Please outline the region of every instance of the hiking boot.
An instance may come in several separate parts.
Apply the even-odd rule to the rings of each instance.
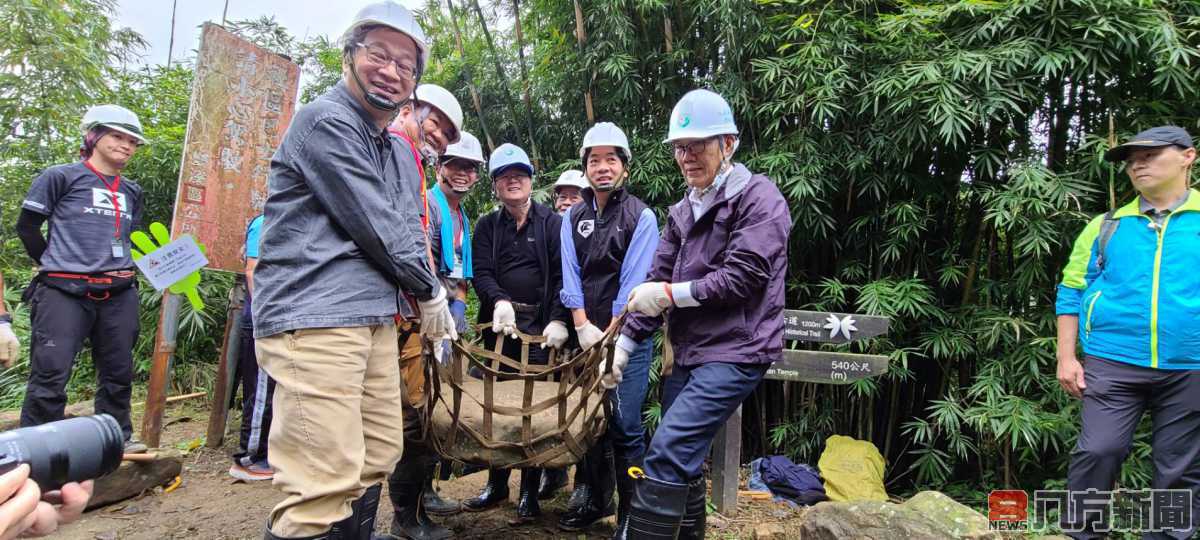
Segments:
[[[148,452],[148,447],[139,441],[132,438],[124,442],[123,452],[126,454],[136,454]]]
[[[462,509],[469,512],[479,512],[494,508],[507,501],[509,494],[508,481],[511,473],[510,469],[489,469],[489,479],[478,496],[462,501]]]

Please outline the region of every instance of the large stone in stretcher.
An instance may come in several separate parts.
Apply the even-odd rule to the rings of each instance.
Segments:
[[[606,427],[606,420],[601,392],[597,387],[586,393],[582,387],[571,388],[558,382],[535,381],[526,400],[526,382],[519,380],[493,382],[491,391],[492,397],[490,436],[485,425],[485,407],[487,403],[484,380],[463,378],[457,425],[453,420],[454,392],[450,384],[442,382],[438,396],[433,402],[429,436],[434,447],[445,457],[469,463],[497,468],[546,467],[562,467],[576,463]],[[520,413],[539,409],[531,414]]]

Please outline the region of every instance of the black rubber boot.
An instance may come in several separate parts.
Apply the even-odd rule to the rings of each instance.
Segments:
[[[586,529],[597,521],[614,513],[612,498],[614,487],[611,446],[598,442],[589,451],[581,465],[586,468],[586,474],[589,480],[582,504],[577,511],[565,514],[559,521],[559,528],[566,531],[576,531]]]
[[[678,536],[679,540],[701,540],[705,538],[707,507],[707,485],[705,477],[701,476],[700,478],[689,483],[687,501]]]
[[[646,476],[635,480],[634,494],[628,518],[621,529],[616,532],[618,536],[632,540],[676,540],[683,516],[687,505],[690,488],[688,484],[678,484],[659,480]]]
[[[382,488],[382,484],[377,484],[367,489],[361,497],[352,503],[352,515],[334,524],[330,533],[330,540],[370,540],[376,538],[373,534],[374,526]]]
[[[521,472],[520,488],[515,519],[509,521],[510,526],[516,526],[536,522],[541,515],[538,492],[543,470],[539,468],[523,468]]]
[[[586,504],[589,497],[590,490],[588,470],[584,459],[575,465],[574,481],[572,493],[567,503],[567,507],[564,516],[568,516],[578,512]]]
[[[288,537],[278,536],[272,533],[270,528],[270,524],[268,523],[264,533],[264,540],[340,540],[339,538],[332,536],[332,532],[323,533],[319,535],[303,537]]]
[[[508,481],[511,473],[510,469],[490,469],[487,483],[478,496],[462,501],[462,509],[469,512],[479,512],[494,508],[507,501],[509,494]]]
[[[419,540],[440,540],[452,537],[451,531],[433,522],[426,513],[421,501],[423,488],[429,469],[419,461],[407,463],[401,462],[389,480],[389,494],[394,510],[393,520],[389,531],[392,538]]]
[[[553,498],[561,488],[565,487],[567,480],[566,468],[557,468],[555,469],[544,469],[541,478],[538,488],[537,498],[541,500],[547,500]]]
[[[617,526],[613,536],[613,540],[624,540],[624,534],[633,497],[635,478],[629,474],[629,469],[636,464],[621,458],[615,458],[615,483],[618,502],[617,507]],[[640,465],[640,461],[635,465]]]
[[[424,488],[422,492],[422,507],[430,514],[444,516],[457,514],[462,510],[459,501],[451,499],[443,499],[432,484],[434,478],[437,470],[438,461],[435,459],[430,459],[425,469]]]

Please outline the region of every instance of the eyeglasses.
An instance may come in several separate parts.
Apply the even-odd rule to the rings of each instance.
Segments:
[[[678,158],[684,157],[685,153],[694,156],[698,155],[705,150],[712,137],[699,140],[688,143],[673,143],[673,148],[675,156]]]
[[[403,79],[411,80],[416,76],[415,67],[401,63],[393,57],[381,46],[377,44],[367,44],[360,42],[355,45],[365,50],[366,54],[366,60],[375,67],[380,68],[385,67],[390,64],[395,66],[397,74]]]

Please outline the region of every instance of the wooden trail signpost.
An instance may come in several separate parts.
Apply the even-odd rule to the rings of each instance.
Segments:
[[[261,212],[266,199],[266,183],[270,160],[290,122],[297,101],[299,67],[292,61],[245,41],[217,24],[204,23],[194,81],[172,224],[172,238],[187,233],[206,246],[210,269],[241,273],[244,235],[249,222]],[[180,298],[165,292],[162,304],[141,435],[143,442],[154,448],[159,444],[169,367],[176,348]],[[231,334],[227,329],[218,370],[219,383],[214,392],[214,416],[223,415],[227,408],[227,373]]]
[[[849,384],[855,381],[885,374],[888,369],[888,356],[833,352],[785,349],[783,358],[768,369],[765,379],[823,384]],[[889,329],[890,318],[852,314],[790,310],[784,310],[784,341],[842,344],[885,335]],[[726,516],[736,514],[741,450],[741,408],[739,407],[715,436],[712,448],[712,498],[717,511]]]

